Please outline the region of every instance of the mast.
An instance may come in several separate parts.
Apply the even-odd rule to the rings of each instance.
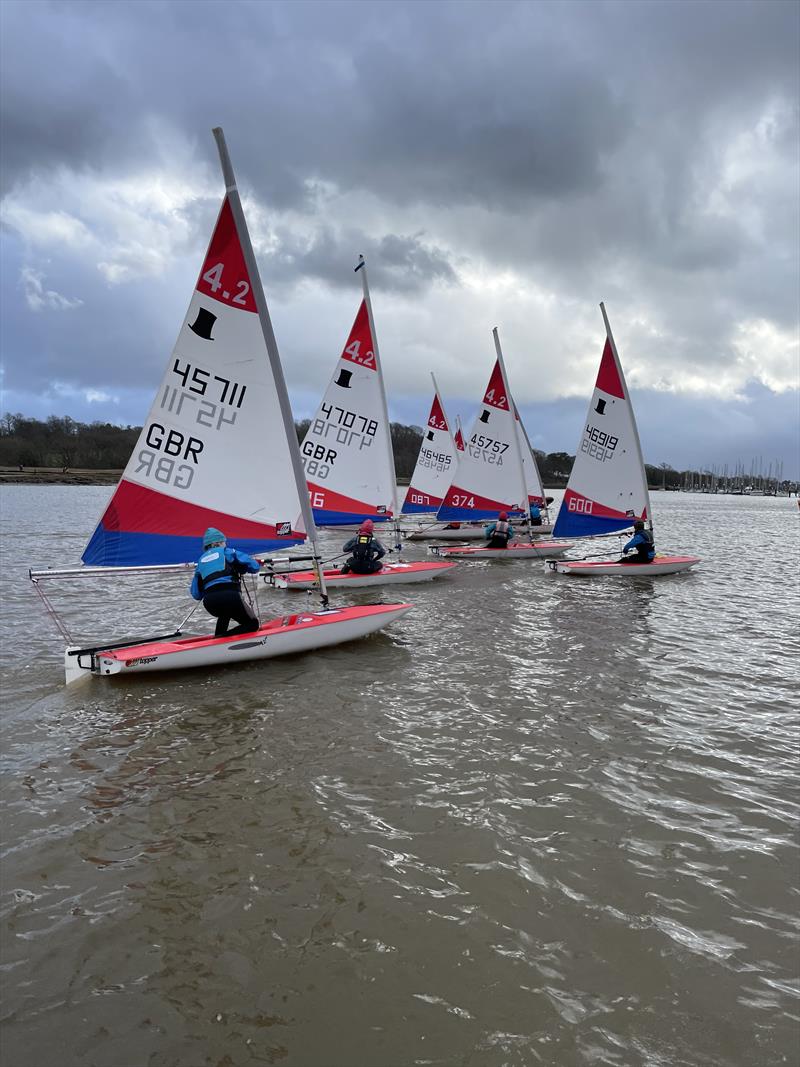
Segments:
[[[618,353],[603,302],[600,302],[600,307],[612,353],[628,406],[632,423],[634,440],[639,461],[643,490],[647,508],[648,522],[648,527],[652,535],[653,528],[652,509],[638,428],[626,381],[622,369]]]
[[[527,488],[521,451],[516,426],[517,413],[515,404],[510,390],[501,347],[500,345],[498,328],[494,327],[493,334],[496,352],[510,413],[513,419],[512,430],[522,489],[522,505],[525,518],[525,525],[528,536],[528,542],[532,541],[532,532],[530,524],[530,512]]]
[[[376,331],[374,321],[367,276],[366,263],[363,255],[359,255],[359,261],[354,271],[361,272],[361,277],[364,301],[366,306],[371,337],[374,349],[381,396],[383,414],[386,426],[386,438],[388,449],[389,468],[391,473],[392,489],[392,503],[395,537],[395,548],[399,553],[402,549],[402,543],[399,524],[399,510],[397,492],[397,479],[396,474],[386,393]]]
[[[223,175],[237,233],[252,285],[252,290],[273,375],[285,433],[289,449],[294,477],[307,536],[315,558],[314,569],[318,577],[323,608],[327,606],[328,598],[323,572],[318,563],[317,533],[312,511],[286,384],[257,263],[249,235],[237,186],[222,128],[218,126],[212,130],[217,144]]]

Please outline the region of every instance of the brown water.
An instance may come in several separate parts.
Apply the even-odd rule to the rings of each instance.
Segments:
[[[655,579],[581,581],[544,574],[540,561],[463,565],[454,578],[403,590],[417,609],[380,636],[320,653],[220,671],[91,681],[67,692],[61,685],[60,642],[26,581],[26,567],[75,562],[110,489],[17,487],[2,489],[4,855],[3,860],[3,1067],[235,1067],[252,1064],[370,1067],[416,1064],[662,1067],[767,1067],[799,1064],[797,694],[798,515],[795,500],[655,495],[658,548],[700,553],[707,562],[693,574]],[[80,637],[156,632],[179,621],[190,606],[182,580],[72,585],[58,600]],[[267,591],[261,607],[277,615],[303,595]]]

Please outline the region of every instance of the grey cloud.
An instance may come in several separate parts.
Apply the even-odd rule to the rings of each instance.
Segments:
[[[337,232],[328,227],[321,227],[307,240],[300,239],[290,228],[280,227],[274,233],[279,248],[259,257],[265,283],[294,284],[298,278],[316,278],[335,288],[351,289],[353,285],[352,273],[359,254],[363,254],[368,264],[371,282],[375,286],[406,294],[418,292],[431,283],[457,285],[457,275],[447,257],[440,249],[422,244],[421,235],[404,236],[391,234],[376,237],[352,230]]]

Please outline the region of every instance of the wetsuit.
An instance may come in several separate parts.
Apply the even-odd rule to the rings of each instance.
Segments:
[[[636,550],[636,555],[630,557],[623,555],[619,562],[626,564],[639,564],[652,562],[655,557],[655,553],[653,537],[649,530],[646,529],[635,532],[634,537],[624,546],[623,552],[626,553],[632,550]]]
[[[194,600],[202,600],[205,610],[217,620],[215,636],[233,636],[258,630],[259,623],[252,608],[242,598],[240,588],[240,574],[245,573],[257,573],[260,569],[259,562],[247,554],[221,545],[206,549],[197,564],[190,591]],[[240,624],[232,629],[228,629],[231,619]]]
[[[369,574],[376,573],[382,569],[381,559],[386,554],[386,550],[372,534],[366,533],[360,533],[343,544],[343,551],[351,552],[350,556],[345,562],[342,568],[342,573]]]

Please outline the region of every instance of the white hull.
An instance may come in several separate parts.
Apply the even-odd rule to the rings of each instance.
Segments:
[[[409,611],[412,605],[400,603],[300,613],[271,620],[255,632],[231,638],[197,637],[183,637],[83,655],[79,664],[69,648],[65,654],[65,665],[68,683],[89,673],[104,676],[204,667],[222,666],[309,651],[360,638],[381,629]]]
[[[486,547],[473,546],[453,547],[433,547],[429,550],[442,557],[467,561],[477,561],[491,559],[514,559],[533,558],[546,559],[559,557],[572,546],[571,542],[542,541],[522,543],[512,542],[506,549],[494,549]]]
[[[435,540],[463,542],[468,541],[484,541],[484,525],[463,525],[457,529],[447,529],[443,526],[436,526],[432,524],[428,526],[415,526],[406,536],[406,540],[412,541]],[[548,536],[552,531],[552,523],[530,528],[533,538],[541,536]],[[525,524],[521,524],[523,529]]]
[[[554,561],[546,563],[546,570],[551,572],[585,577],[600,576],[613,576],[636,577],[672,574],[687,571],[702,560],[695,557],[657,557],[652,563],[640,564],[624,564],[612,561]]]
[[[340,570],[323,571],[327,588],[364,588],[383,585],[409,584],[432,580],[455,568],[455,563],[443,562],[439,564],[431,563],[394,563],[385,565],[379,573],[364,575],[349,573],[344,575]],[[280,589],[306,591],[316,587],[313,572],[298,572],[300,573],[275,575],[271,580],[271,584]]]

